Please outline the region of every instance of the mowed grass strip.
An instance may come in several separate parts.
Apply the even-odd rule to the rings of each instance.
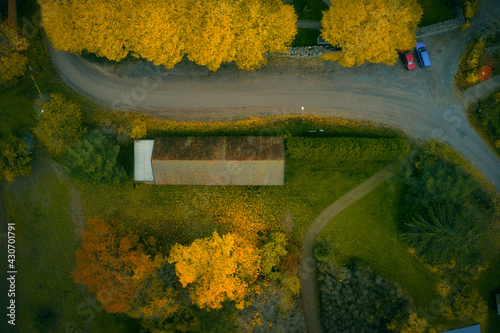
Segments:
[[[8,222],[16,225],[16,262],[18,274],[17,298],[19,307],[17,321],[20,332],[61,332],[72,331],[137,332],[139,328],[138,322],[127,317],[107,314],[95,307],[88,293],[82,291],[75,283],[71,275],[75,262],[75,251],[79,244],[78,238],[75,234],[75,226],[69,212],[70,194],[68,184],[56,173],[47,160],[35,160],[32,175],[20,178],[4,187],[5,204]]]

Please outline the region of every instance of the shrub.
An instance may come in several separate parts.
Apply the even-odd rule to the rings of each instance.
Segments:
[[[448,320],[472,321],[482,323],[488,319],[488,307],[486,303],[479,294],[477,290],[473,289],[467,285],[459,285],[454,288],[453,293],[447,300],[448,305],[445,308],[442,315]]]
[[[411,314],[412,302],[409,296],[405,294],[401,288],[392,282],[376,274],[370,269],[353,262],[344,267],[339,269],[332,263],[322,263],[318,265],[318,283],[320,294],[321,317],[323,326],[325,332],[378,332],[387,331],[387,327],[401,327],[393,323],[397,321],[406,322]]]
[[[300,138],[291,138],[286,141],[287,153],[287,157],[295,159],[313,160],[344,161],[381,160],[396,160],[399,156],[408,154],[409,148],[408,140],[401,138]]]
[[[462,0],[464,15],[467,20],[472,19],[477,11],[479,7],[480,0]]]
[[[94,184],[105,182],[115,184],[126,179],[124,168],[117,164],[117,157],[121,146],[113,143],[98,130],[94,130],[89,133],[87,137],[81,141],[73,148],[69,150],[67,157],[67,164],[73,173],[79,177],[87,180]]]
[[[10,182],[12,182],[16,176],[29,174],[31,171],[31,154],[27,150],[27,145],[24,140],[11,136],[10,138],[0,141],[0,180],[5,179]]]
[[[280,287],[274,283],[270,283],[269,285],[265,285],[260,291],[253,293],[249,296],[250,302],[249,306],[241,311],[236,319],[238,327],[238,332],[281,332],[285,333],[302,332],[306,332],[304,317],[302,311],[300,300],[292,297],[286,289]]]
[[[40,116],[40,121],[34,132],[43,145],[53,154],[58,157],[63,156],[72,145],[81,137],[82,129],[82,122],[80,106],[72,102],[67,100],[61,94],[53,94],[48,102],[40,104],[40,108],[45,111]]]

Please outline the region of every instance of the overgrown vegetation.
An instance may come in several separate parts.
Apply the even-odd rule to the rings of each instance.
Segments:
[[[318,283],[320,287],[320,297],[321,315],[323,327],[326,332],[361,332],[365,331],[380,332],[387,331],[400,333],[406,331],[405,327],[412,326],[411,332],[423,332],[428,325],[427,320],[410,316],[416,311],[409,296],[398,286],[381,276],[376,274],[370,269],[353,261],[344,266],[338,268],[334,262],[318,263]]]
[[[37,137],[49,152],[56,157],[60,158],[66,155],[67,151],[79,140],[82,134],[81,110],[80,105],[66,99],[61,94],[53,94],[48,102],[40,102],[40,108],[43,113],[39,115],[40,120],[34,132]]]
[[[10,137],[0,140],[0,182],[4,179],[10,182],[12,182],[16,176],[29,174],[31,171],[31,153],[28,149],[28,146],[24,140],[11,135]]]
[[[459,64],[459,69],[455,75],[455,82],[459,91],[464,91],[473,86],[483,81],[479,78],[481,77],[484,69],[489,70],[485,67],[496,68],[500,65],[500,47],[498,47],[500,40],[500,20],[494,21],[482,31],[479,34],[475,39],[471,41],[462,55]]]
[[[7,219],[9,223],[15,223],[16,243],[16,263],[18,271],[23,273],[18,275],[18,292],[17,297],[19,307],[17,311],[18,317],[16,321],[18,329],[23,332],[63,332],[69,329],[87,331],[126,332],[137,332],[139,328],[138,322],[126,317],[107,314],[97,302],[85,291],[75,284],[71,276],[75,261],[75,251],[79,245],[69,207],[71,195],[69,186],[52,167],[49,160],[45,158],[34,160],[35,170],[29,179],[25,177],[3,186]]]
[[[471,125],[496,155],[500,158],[500,90],[498,90],[476,104],[470,106],[467,112],[468,119]]]
[[[17,78],[23,75],[26,69],[28,60],[25,54],[25,52],[29,45],[28,40],[21,35],[18,28],[8,20],[0,21],[0,87],[11,86],[15,85],[17,82]]]

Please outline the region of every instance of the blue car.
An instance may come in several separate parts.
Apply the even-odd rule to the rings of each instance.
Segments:
[[[431,65],[430,59],[426,48],[424,43],[422,42],[418,42],[416,45],[416,49],[417,57],[422,67],[430,67]]]

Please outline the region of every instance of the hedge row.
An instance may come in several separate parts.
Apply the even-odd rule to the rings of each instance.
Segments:
[[[407,139],[401,138],[291,138],[286,140],[287,157],[293,159],[316,160],[352,161],[373,160],[395,160],[401,155],[406,156],[409,152],[409,143]]]

